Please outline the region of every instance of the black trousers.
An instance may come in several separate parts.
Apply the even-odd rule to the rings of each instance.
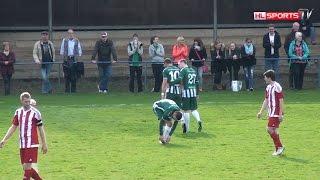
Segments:
[[[159,92],[161,88],[162,82],[163,76],[162,78],[163,64],[152,64],[152,69],[155,80],[154,83],[154,92]]]
[[[129,90],[130,92],[134,92],[134,83],[135,79],[137,80],[138,88],[138,92],[142,92],[143,91],[142,84],[142,66],[130,66],[130,75]]]
[[[240,64],[235,62],[231,62],[233,63],[228,63],[227,68],[227,69],[229,73],[229,76],[230,84],[232,80],[239,80],[239,76]]]
[[[3,79],[4,83],[4,95],[9,95],[10,93],[11,80],[12,74],[2,74]]]
[[[214,76],[214,84],[221,84],[222,74],[222,73],[225,69],[225,67],[223,63],[221,62],[214,62],[214,60],[211,64],[211,71]]]
[[[67,60],[64,61],[63,68],[64,73],[65,77],[65,92],[68,93],[72,93],[76,92],[76,88],[77,74],[77,65],[76,61],[74,57],[68,57]]]
[[[303,81],[306,65],[306,63],[294,63],[290,66],[292,66],[293,73],[294,87],[296,89],[301,90],[303,85]]]
[[[294,88],[294,82],[293,69],[293,65],[290,65],[289,72],[289,88],[293,88],[292,89]]]

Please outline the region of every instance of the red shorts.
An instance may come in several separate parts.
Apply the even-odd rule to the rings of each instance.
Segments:
[[[279,128],[280,123],[279,118],[280,117],[269,117],[268,126],[269,127]]]
[[[20,154],[21,164],[28,163],[37,163],[38,153],[38,148],[36,147],[34,148],[28,148],[20,149]]]

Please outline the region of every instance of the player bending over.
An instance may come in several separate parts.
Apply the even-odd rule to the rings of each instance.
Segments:
[[[175,130],[179,120],[181,120],[182,116],[182,114],[179,107],[174,101],[167,99],[161,99],[163,100],[156,101],[153,105],[153,110],[154,112],[158,118],[159,122],[159,141],[163,144],[169,143],[171,137]]]
[[[264,109],[268,109],[268,121],[267,130],[270,136],[273,140],[275,146],[275,150],[272,155],[275,156],[281,155],[284,151],[284,147],[281,143],[278,130],[280,123],[283,119],[283,113],[284,115],[283,108],[284,104],[283,97],[283,93],[281,85],[277,82],[275,80],[275,74],[273,70],[268,70],[263,74],[264,76],[265,83],[269,85],[266,88],[265,94],[265,98],[264,100],[261,108],[257,115],[258,118],[260,119],[264,110]]]
[[[19,131],[20,155],[21,161],[24,171],[24,175],[23,180],[28,180],[32,178],[36,180],[41,180],[41,179],[36,168],[37,164],[38,150],[39,145],[38,138],[38,133],[39,131],[42,143],[42,151],[44,154],[47,153],[48,148],[47,147],[46,138],[42,120],[41,117],[41,113],[34,107],[30,105],[30,101],[31,97],[28,92],[25,92],[20,95],[20,99],[22,107],[16,110],[11,126],[8,130],[6,134],[0,143],[0,148],[2,148],[13,134],[18,127]]]

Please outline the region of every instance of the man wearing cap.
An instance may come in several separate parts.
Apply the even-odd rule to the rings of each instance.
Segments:
[[[73,29],[69,29],[68,32],[68,37],[63,39],[61,44],[60,53],[63,57],[64,62],[63,64],[63,68],[65,79],[65,92],[68,93],[75,93],[76,91],[77,70],[77,58],[81,56],[82,54],[82,49],[80,43],[80,42],[76,37],[74,32]]]
[[[41,65],[42,86],[42,93],[47,94],[52,92],[52,87],[49,78],[51,70],[52,64],[55,60],[55,51],[53,43],[49,40],[49,36],[47,31],[43,31],[42,33],[41,31],[41,39],[34,44],[33,53],[34,62],[37,64]]]
[[[99,93],[107,93],[109,89],[108,90],[108,85],[109,79],[112,73],[112,68],[111,64],[116,62],[117,60],[117,54],[112,40],[108,38],[108,36],[107,32],[102,32],[101,35],[101,39],[96,42],[94,50],[91,59],[92,63],[97,63],[99,74],[99,78],[100,80],[98,88],[99,88]],[[96,56],[98,53],[98,59],[96,62]],[[111,60],[111,53],[112,55],[113,60]]]

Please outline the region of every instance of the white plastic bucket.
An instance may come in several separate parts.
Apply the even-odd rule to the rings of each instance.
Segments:
[[[233,92],[237,92],[241,90],[242,88],[242,81],[232,81],[231,85],[232,87],[231,88]]]

